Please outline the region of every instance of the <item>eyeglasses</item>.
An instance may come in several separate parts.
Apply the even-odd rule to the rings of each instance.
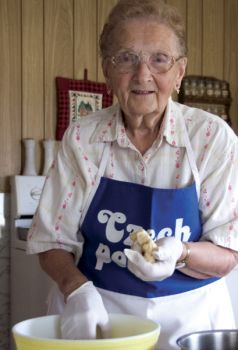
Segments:
[[[156,73],[160,74],[168,72],[177,61],[183,57],[183,56],[178,57],[177,59],[164,53],[159,52],[151,54],[141,52],[137,53],[132,51],[122,51],[114,56],[110,57],[112,63],[119,73],[127,73],[135,71],[138,66],[140,62],[145,62],[152,73]]]

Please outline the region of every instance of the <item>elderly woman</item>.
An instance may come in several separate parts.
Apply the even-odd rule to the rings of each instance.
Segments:
[[[149,318],[161,324],[161,333],[157,349],[176,349],[176,339],[184,333],[206,329],[235,327],[230,301],[223,276],[229,273],[238,263],[238,176],[238,149],[237,138],[229,126],[218,117],[206,112],[173,102],[171,96],[174,91],[178,91],[185,72],[187,60],[184,30],[181,18],[175,9],[157,0],[120,0],[111,12],[101,34],[100,43],[103,70],[108,88],[112,89],[118,101],[117,105],[97,112],[76,122],[66,132],[56,159],[48,175],[38,210],[28,237],[28,253],[38,253],[42,268],[56,281],[60,293],[55,290],[50,297],[50,312],[60,312],[62,333],[64,338],[92,338],[96,336],[96,326],[100,326],[106,336],[108,330],[108,312],[128,313]],[[129,236],[139,228],[143,228],[149,232],[155,243],[154,262],[147,261]]]

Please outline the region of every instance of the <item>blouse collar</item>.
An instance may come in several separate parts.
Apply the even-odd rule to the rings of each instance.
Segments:
[[[128,146],[129,141],[127,137],[121,111],[118,104],[103,111],[108,115],[104,118],[103,118],[99,125],[96,129],[91,138],[91,143],[106,142],[112,142],[117,140],[118,144],[123,147]],[[178,104],[172,101],[172,99],[170,98],[167,105],[164,117],[158,137],[158,142],[160,143],[163,137],[171,146],[178,147],[185,147],[184,136],[184,128],[185,126],[183,118],[184,118]]]

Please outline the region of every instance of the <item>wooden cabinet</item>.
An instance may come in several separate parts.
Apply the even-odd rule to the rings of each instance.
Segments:
[[[219,116],[224,120],[231,126],[232,126],[230,115],[231,96],[229,84],[227,81],[214,78],[213,77],[203,76],[189,75],[191,76],[185,76],[182,82],[180,92],[178,97],[178,101],[189,106],[200,108],[204,110]]]

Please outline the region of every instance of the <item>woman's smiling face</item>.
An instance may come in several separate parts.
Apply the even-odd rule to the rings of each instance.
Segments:
[[[185,72],[186,64],[186,58],[181,58],[165,73],[154,73],[150,71],[148,60],[142,59],[135,68],[128,72],[122,72],[117,69],[117,65],[115,65],[109,60],[105,61],[103,67],[107,83],[116,95],[121,108],[126,116],[131,117],[146,115],[151,114],[156,115],[160,118],[163,114],[167,104],[168,100],[176,86],[180,86],[181,81]],[[114,33],[115,40],[112,49],[113,55],[117,55],[118,52],[130,51],[147,56],[157,53],[163,53],[171,57],[172,56],[176,59],[180,56],[178,40],[173,31],[165,25],[157,23],[153,21],[136,19],[125,22],[124,28],[117,28]]]

